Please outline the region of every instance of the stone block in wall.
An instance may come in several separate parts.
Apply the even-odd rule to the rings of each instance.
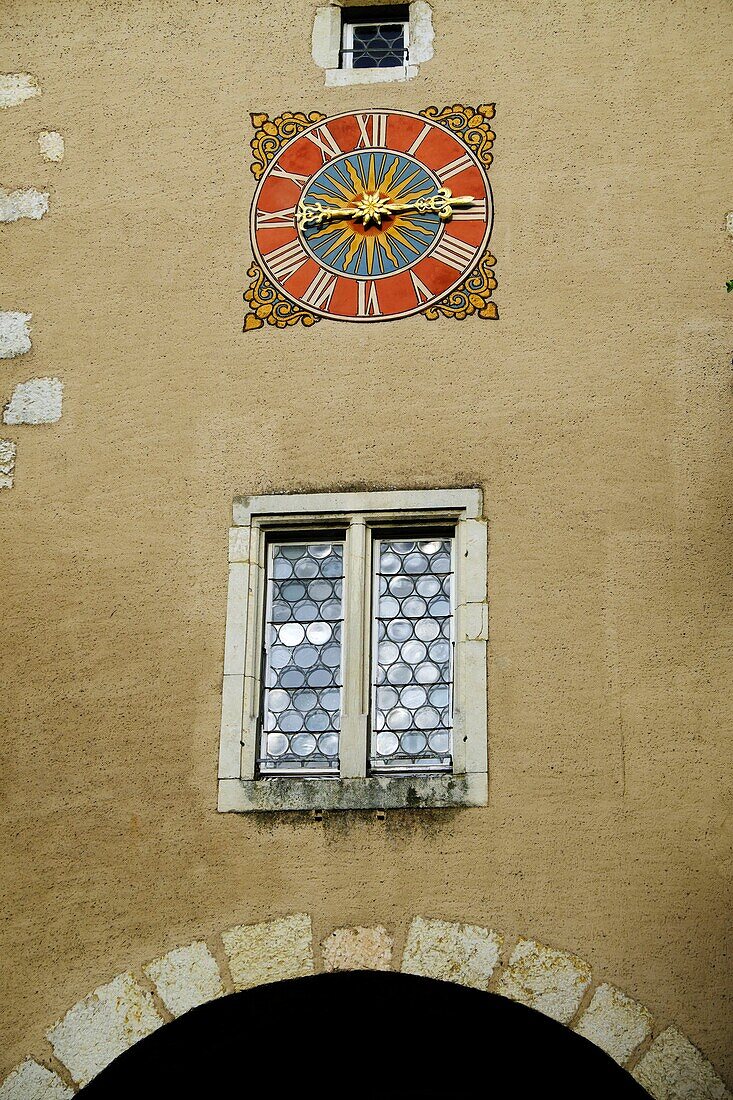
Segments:
[[[350,970],[390,970],[393,942],[392,938],[383,926],[369,927],[339,928],[326,937],[321,944],[325,971]]]
[[[113,1060],[140,1039],[154,1031],[164,1022],[156,1010],[151,995],[141,987],[131,973],[123,973],[76,1004],[47,1034],[55,1055],[69,1071],[73,1079],[81,1085],[86,1084]]]
[[[710,1063],[690,1041],[674,1027],[670,1027],[659,1035],[632,1071],[632,1075],[650,1094],[655,1100],[731,1100],[731,1094],[719,1077]]]
[[[512,953],[507,968],[501,976],[496,989],[498,993],[542,1012],[561,1023],[568,1023],[576,1013],[584,994],[591,982],[590,968],[583,960],[574,955],[551,948],[530,940],[521,940]]]
[[[235,987],[240,990],[271,982],[310,975],[314,972],[311,917],[305,914],[299,914],[276,920],[255,924],[238,926],[224,932],[222,937],[229,961],[230,971]]]
[[[3,421],[7,424],[35,424],[54,423],[60,420],[62,414],[63,384],[58,378],[36,378],[16,385],[4,410]]]
[[[402,972],[424,976],[485,990],[498,961],[503,938],[498,933],[486,928],[449,922],[441,920],[416,917],[410,926],[402,960]]]
[[[65,1084],[55,1073],[29,1058],[11,1072],[0,1087],[0,1100],[68,1100],[74,1096],[74,1091]]]
[[[17,446],[13,441],[0,439],[0,489],[5,488],[12,488],[14,479],[14,475]]]
[[[179,1016],[193,1008],[221,996],[224,992],[218,965],[204,942],[198,941],[176,949],[146,965],[144,971],[153,982],[163,1003],[173,1016]]]
[[[65,152],[65,144],[62,135],[56,131],[44,131],[39,132],[38,139],[38,143],[41,154],[44,160],[54,163],[58,163],[62,162]]]
[[[48,212],[49,192],[40,192],[33,188],[20,189],[9,191],[0,188],[0,223],[10,223],[22,219],[39,220]]]
[[[21,104],[30,98],[39,96],[41,92],[35,77],[28,73],[2,73],[0,77],[0,109],[16,106]]]
[[[12,358],[27,353],[31,348],[31,342],[29,324],[32,314],[19,311],[0,311],[0,358]]]
[[[575,1026],[574,1030],[604,1050],[620,1064],[624,1065],[638,1046],[651,1035],[653,1019],[648,1010],[643,1006],[612,985],[602,984],[595,990],[590,1004]]]

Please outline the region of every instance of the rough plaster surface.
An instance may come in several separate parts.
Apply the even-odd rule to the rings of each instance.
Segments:
[[[0,1100],[66,1100],[74,1096],[74,1091],[70,1088],[52,1071],[29,1058],[8,1076],[0,1087]]]
[[[164,1022],[156,1011],[150,994],[142,989],[130,972],[116,976],[110,983],[100,987],[73,1007],[61,1020],[47,1032],[47,1037],[53,1048],[55,1056],[65,1065],[76,1082],[82,1085],[87,1083],[117,1056],[144,1036],[152,1032]]]
[[[60,420],[62,414],[63,384],[58,378],[37,378],[18,384],[14,389],[10,400],[4,409],[3,420],[5,424],[35,424],[54,423]]]
[[[657,1100],[731,1100],[731,1094],[708,1061],[692,1043],[674,1027],[670,1027],[657,1037],[632,1071],[632,1076]]]
[[[401,968],[403,972],[456,982],[463,985],[485,990],[498,960],[503,937],[499,933],[482,927],[416,917],[410,927],[403,955]]]
[[[406,928],[415,912],[504,930],[575,950],[615,984],[699,1041],[724,1080],[733,1082],[729,973],[720,963],[729,934],[733,877],[730,838],[730,664],[723,645],[730,571],[730,308],[723,284],[731,257],[722,219],[732,207],[728,109],[716,74],[728,72],[733,8],[726,0],[537,4],[508,0],[478,19],[476,2],[435,3],[435,56],[416,81],[378,88],[379,102],[415,112],[465,99],[497,103],[493,165],[498,322],[411,319],[367,326],[331,323],[240,333],[252,179],[247,166],[250,110],[340,109],[309,53],[312,10],[285,4],[178,3],[85,1],[83,19],[68,17],[73,3],[12,0],[5,68],[36,71],[45,95],[1,114],[2,185],[44,187],[41,167],[63,182],[64,215],[5,227],[3,309],[33,310],[33,369],[0,361],[0,405],[20,379],[49,373],[74,383],[81,415],[61,419],[37,495],[19,496],[26,446],[42,453],[48,434],[20,428],[16,490],[2,494],[3,619],[13,636],[2,648],[1,737],[14,773],[5,788],[0,890],[13,897],[0,928],[5,1007],[0,1017],[1,1073],[24,1061],[33,1037],[103,979],[212,929],[302,911],[313,913],[318,941],[340,925]],[[486,808],[328,815],[320,822],[283,815],[216,816],[214,783],[227,578],[226,535],[233,495],[463,485],[483,486],[491,527],[489,692],[492,795]],[[61,130],[70,153],[59,168],[41,161],[35,136],[42,127]],[[347,107],[373,103],[369,89],[346,89]]]
[[[587,964],[577,956],[548,947],[531,940],[521,940],[513,951],[507,967],[500,977],[495,991],[538,1010],[562,1023],[568,1023],[577,1011],[583,996],[591,981],[591,971]]]
[[[591,1002],[573,1029],[603,1049],[623,1066],[634,1051],[652,1032],[652,1016],[646,1008],[612,985],[603,983],[595,990]]]
[[[31,347],[29,324],[33,314],[16,311],[0,311],[0,358],[11,358],[28,352]]]
[[[323,956],[324,967],[326,971],[363,969],[367,970],[389,970],[391,966],[393,939],[382,925],[372,927],[338,928],[326,937],[321,944]]]
[[[238,926],[223,933],[222,937],[229,960],[230,971],[235,987],[239,990],[270,982],[309,975],[314,972],[311,918],[305,914],[298,914],[281,919],[257,924]]]
[[[0,439],[0,489],[5,488],[12,488],[13,484],[17,447],[13,441]]]
[[[40,220],[48,210],[49,192],[40,192],[32,188],[9,191],[0,188],[0,222],[10,223],[23,218],[34,220]]]
[[[56,131],[48,131],[44,130],[39,133],[38,138],[39,149],[44,160],[54,163],[62,163],[65,152],[65,143],[61,134]]]
[[[178,1016],[223,994],[223,987],[218,965],[204,942],[198,941],[176,949],[145,966],[145,972],[154,983],[159,996],[172,1015]]]
[[[31,98],[41,94],[40,90],[35,77],[27,73],[17,73],[13,74],[0,74],[0,108],[6,108],[19,105]]]

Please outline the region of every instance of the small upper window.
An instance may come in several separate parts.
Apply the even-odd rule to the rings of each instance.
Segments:
[[[374,4],[367,7],[328,3],[316,8],[312,37],[312,56],[317,65],[325,71],[325,84],[332,87],[356,84],[371,84],[406,81],[418,76],[420,65],[433,57],[433,40],[432,9],[428,0],[413,0],[408,5]]]
[[[394,68],[407,66],[409,59],[409,5],[387,6],[342,9],[341,68],[348,69],[379,68]]]

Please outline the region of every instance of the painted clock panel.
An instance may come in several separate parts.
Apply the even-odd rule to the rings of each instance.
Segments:
[[[252,207],[251,232],[254,252],[268,280],[284,297],[315,317],[367,322],[393,319],[424,311],[467,279],[485,253],[491,230],[493,212],[490,186],[480,159],[462,138],[435,120],[405,112],[366,110],[318,120],[302,128],[276,151],[263,170]]]

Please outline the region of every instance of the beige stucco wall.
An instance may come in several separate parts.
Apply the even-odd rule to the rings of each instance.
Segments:
[[[34,73],[43,93],[0,114],[0,185],[50,193],[48,215],[3,226],[0,308],[32,313],[32,351],[0,362],[2,401],[20,381],[49,375],[64,381],[63,417],[55,425],[3,426],[1,434],[18,445],[14,488],[2,491],[2,727],[4,808],[1,1075],[19,1061],[72,1002],[117,973],[219,928],[299,911],[312,912],[317,943],[336,927],[377,922],[396,930],[414,913],[498,927],[573,951],[700,1046],[728,1080],[733,1079],[725,950],[732,877],[725,603],[731,548],[723,523],[730,488],[727,277],[733,276],[733,249],[723,226],[731,198],[724,69],[733,13],[726,2],[434,2],[435,56],[411,83],[326,90],[310,52],[314,4],[241,0],[98,3],[4,0],[0,71]],[[235,493],[473,484],[484,488],[490,535],[490,805],[485,809],[324,817],[217,815],[216,768],[226,589],[226,532]],[[414,110],[457,102],[497,102],[494,185],[499,322],[425,321],[240,333],[247,241],[249,112],[390,105]],[[67,147],[62,165],[39,159],[39,131],[60,131]]]

